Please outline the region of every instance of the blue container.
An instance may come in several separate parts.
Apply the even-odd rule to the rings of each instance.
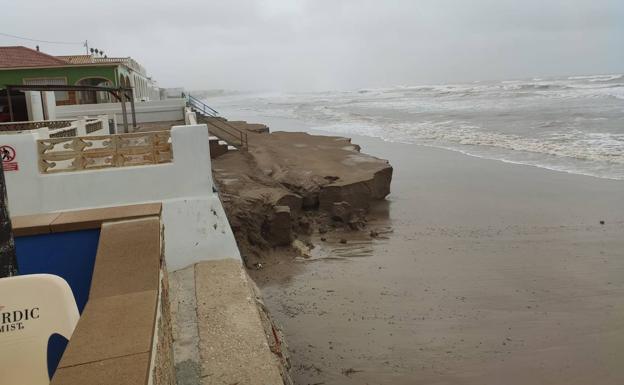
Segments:
[[[79,311],[81,314],[88,300],[100,233],[99,229],[85,230],[16,237],[15,241],[18,270],[20,275],[43,273],[58,275],[66,280],[71,288]],[[53,376],[59,363],[68,341],[62,335],[54,334],[48,340],[47,359],[49,378]]]
[[[43,273],[58,275],[66,280],[72,289],[80,313],[82,313],[88,299],[100,232],[98,229],[65,232],[16,237],[15,241],[18,270],[20,275]]]

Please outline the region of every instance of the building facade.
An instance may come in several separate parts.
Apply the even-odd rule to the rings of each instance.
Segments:
[[[133,88],[136,101],[160,100],[159,89],[155,81],[148,76],[144,68],[130,57],[124,58],[116,58],[98,57],[91,55],[54,56],[22,46],[0,47],[0,90],[6,85],[79,85],[123,87]],[[107,102],[111,101],[106,93],[99,92],[55,91],[56,105],[90,104]]]

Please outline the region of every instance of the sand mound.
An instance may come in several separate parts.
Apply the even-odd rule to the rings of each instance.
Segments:
[[[257,249],[275,246],[289,245],[295,237],[336,223],[357,228],[371,201],[385,198],[389,194],[393,168],[387,161],[361,153],[359,146],[352,144],[350,138],[311,135],[306,133],[277,132],[269,134],[249,134],[249,151],[232,151],[213,160],[213,174],[231,224],[242,252],[248,257],[258,254]]]

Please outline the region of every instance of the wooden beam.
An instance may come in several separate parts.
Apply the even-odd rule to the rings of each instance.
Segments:
[[[14,276],[18,274],[17,260],[16,255],[11,222],[8,207],[8,199],[3,168],[0,165],[0,278]]]
[[[127,110],[126,105],[126,97],[125,93],[122,88],[121,90],[120,88],[119,93],[121,97],[121,103],[123,120],[124,128],[124,133],[128,133],[129,132],[128,127]]]
[[[134,99],[134,93],[132,88],[131,87],[130,92],[131,111],[132,117],[133,131],[136,131],[137,127],[136,118],[135,106]]]
[[[13,122],[14,120],[14,115],[11,97],[11,93],[10,88],[7,87],[6,89],[7,93],[7,98],[10,116],[10,121]]]

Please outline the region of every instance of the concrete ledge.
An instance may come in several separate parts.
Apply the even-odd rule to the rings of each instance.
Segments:
[[[138,371],[137,367],[147,367],[149,360],[149,353],[138,354],[104,361],[100,361],[78,366],[62,368],[57,370],[51,384],[56,385],[108,385],[112,384],[119,385],[132,385],[145,384],[145,373]]]
[[[161,270],[161,278],[159,292],[159,298],[156,320],[156,329],[154,335],[148,383],[150,385],[176,385],[173,351],[172,318],[170,306],[168,275],[164,265]]]
[[[185,268],[169,273],[170,285],[170,304],[172,324],[175,373],[178,385],[196,385],[200,384],[201,369],[200,365],[199,346],[199,337],[197,323],[197,307],[195,291],[195,266],[192,265]]]
[[[149,290],[158,290],[159,284],[160,254],[160,220],[157,216],[121,222],[106,223],[102,225],[89,298],[91,300],[104,297]]]
[[[204,261],[195,265],[195,277],[199,342],[199,350],[201,362],[201,384],[280,385],[284,383],[280,373],[278,360],[270,350],[261,320],[247,276],[240,262],[235,260]]]
[[[89,300],[59,365],[59,368],[68,367],[140,353],[150,353],[152,346],[152,336],[155,318],[157,292],[155,290]],[[143,373],[147,374],[147,365]]]
[[[171,288],[170,295],[174,342],[176,376],[178,385],[228,385],[232,384],[245,385],[276,385],[291,384],[286,368],[279,357],[273,353],[270,339],[274,337],[272,326],[264,325],[251,283],[241,262],[233,259],[224,259],[201,262],[170,274]]]
[[[150,203],[148,204],[141,204],[101,208],[62,212],[51,224],[51,232],[71,231],[95,228],[99,228],[104,222],[109,221],[133,219],[149,216],[159,216],[161,212],[161,203]]]
[[[174,385],[171,328],[168,303],[168,287],[165,267],[162,263],[161,225],[159,216],[143,218],[102,224],[89,300],[74,331],[51,383],[52,385],[115,384]],[[111,216],[116,210],[99,210],[80,216],[87,223],[94,223],[107,215]],[[129,213],[140,214],[153,213],[156,207],[133,208]]]
[[[11,217],[13,229],[15,236],[36,235],[57,232],[92,229],[100,228],[103,222],[118,220],[139,218],[149,216],[160,216],[162,208],[161,203],[150,203],[146,204],[141,204],[71,211],[56,213],[51,213],[17,216]]]
[[[50,213],[48,214],[39,214],[20,216],[11,217],[13,231],[15,236],[28,236],[33,235],[46,234],[51,232],[51,224],[61,213]]]

